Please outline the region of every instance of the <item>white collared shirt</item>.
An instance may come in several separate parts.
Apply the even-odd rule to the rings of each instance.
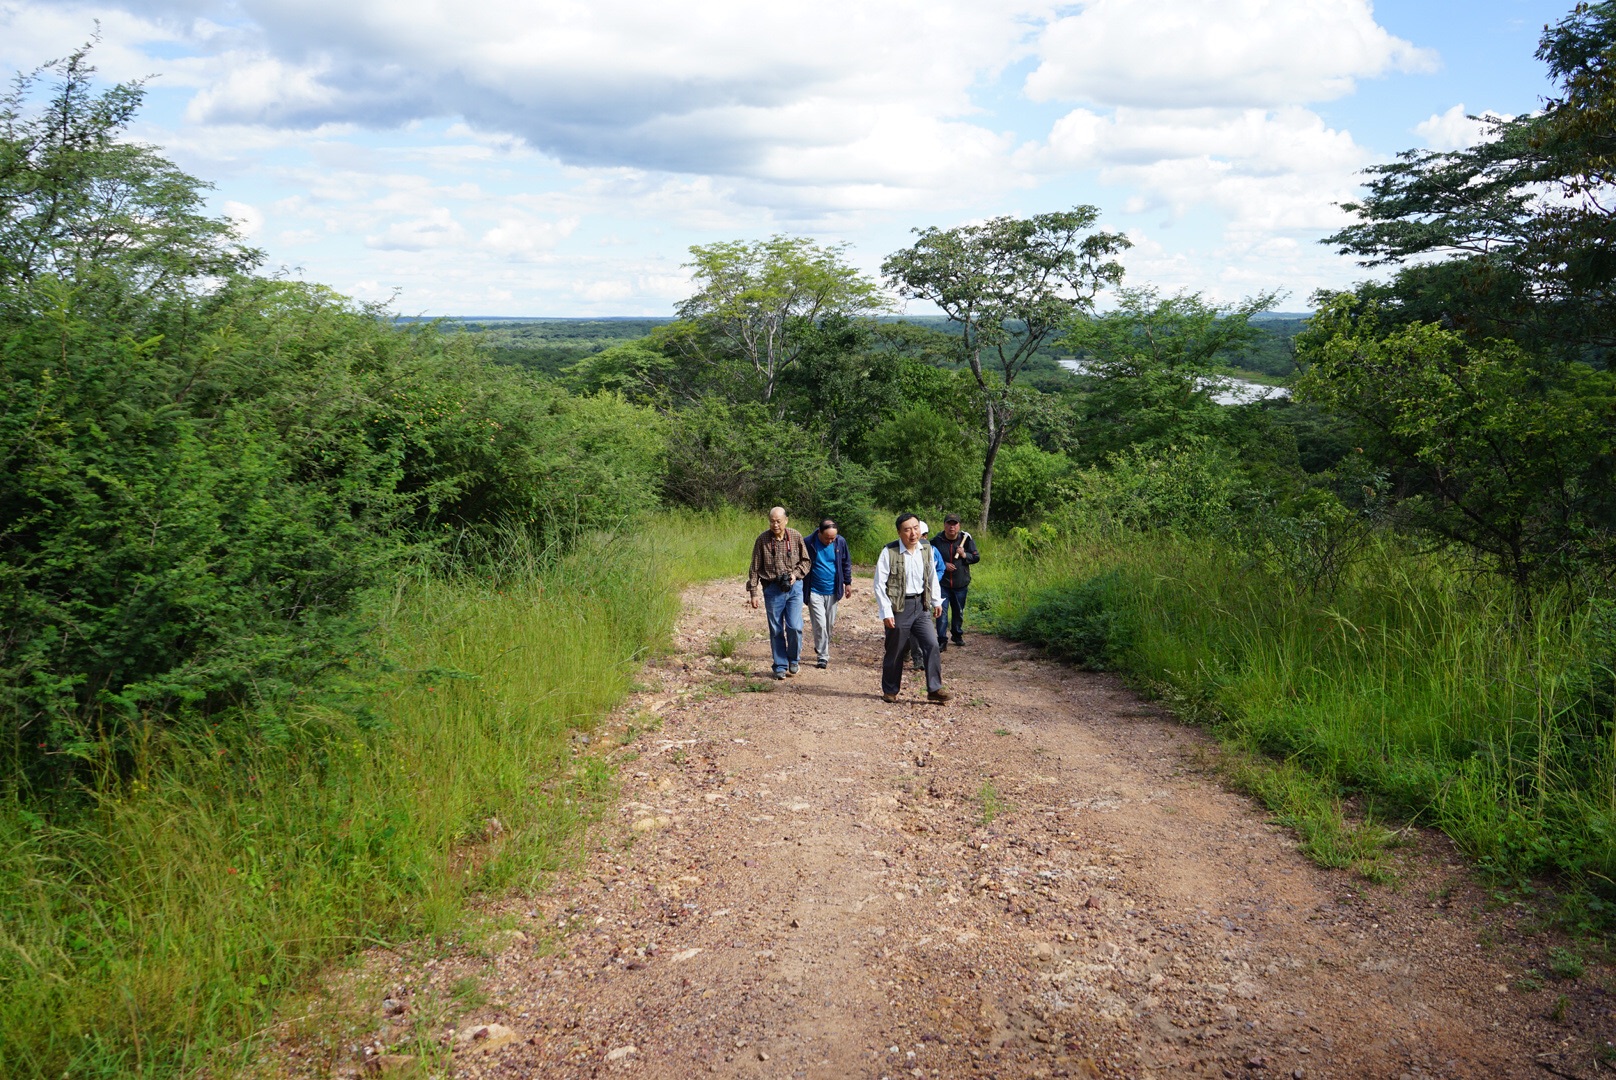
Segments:
[[[932,581],[931,593],[935,597],[942,595],[936,571],[935,560],[922,558],[923,548],[918,540],[913,549],[905,548],[900,541],[899,550],[904,560],[904,579],[906,587],[919,586],[905,595],[920,595],[925,579],[924,575],[929,575]],[[883,547],[876,564],[874,575],[874,592],[880,616],[883,620],[896,617],[887,593],[887,585],[892,569],[893,548]]]

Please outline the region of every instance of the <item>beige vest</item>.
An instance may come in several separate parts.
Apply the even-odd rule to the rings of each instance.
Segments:
[[[905,552],[900,541],[895,540],[888,544],[889,558],[889,575],[886,588],[886,593],[895,615],[902,611],[907,593]],[[923,575],[922,606],[927,610],[935,608],[939,602],[933,591],[934,574],[927,573]],[[922,539],[917,546],[924,566],[934,569],[935,561],[930,544]]]

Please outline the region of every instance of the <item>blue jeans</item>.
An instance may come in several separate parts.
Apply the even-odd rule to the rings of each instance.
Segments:
[[[952,639],[957,642],[963,639],[963,614],[969,587],[951,589],[945,586],[941,590],[941,598],[942,614],[936,619],[936,632],[938,640],[943,641],[945,634],[945,626],[950,620],[950,608],[952,608]]]
[[[774,584],[765,584],[763,588],[764,605],[767,617],[774,671],[778,673],[798,664],[803,626],[803,589],[801,581],[795,581],[789,590]]]

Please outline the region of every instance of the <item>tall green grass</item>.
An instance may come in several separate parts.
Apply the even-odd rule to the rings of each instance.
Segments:
[[[1616,613],[1608,602],[1561,592],[1521,608],[1506,585],[1435,555],[1410,553],[1388,536],[1371,547],[1331,597],[1315,596],[1261,565],[1209,543],[1096,528],[1056,539],[1006,544],[978,570],[978,595],[989,602],[995,622],[1012,635],[1043,643],[1088,666],[1122,669],[1189,719],[1209,723],[1226,741],[1284,765],[1247,772],[1245,782],[1299,828],[1325,861],[1352,862],[1364,856],[1363,833],[1325,823],[1319,806],[1353,796],[1370,817],[1438,826],[1485,866],[1507,876],[1558,875],[1585,888],[1584,897],[1607,918],[1616,893]]]
[[[589,537],[561,559],[513,547],[492,573],[444,578],[418,574],[378,601],[377,664],[353,681],[378,685],[339,708],[319,693],[271,720],[259,715],[183,735],[153,731],[132,769],[111,770],[76,803],[44,807],[13,787],[0,803],[0,1076],[173,1076],[241,1061],[281,997],[330,960],[369,944],[449,931],[473,892],[536,882],[566,859],[612,781],[600,758],[574,752],[574,733],[588,729],[626,692],[640,657],[668,634],[682,585],[745,567],[754,523],[734,515],[665,514],[648,519],[621,535]]]

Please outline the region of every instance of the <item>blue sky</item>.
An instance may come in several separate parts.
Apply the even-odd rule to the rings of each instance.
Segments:
[[[0,59],[15,71],[62,54],[101,25],[97,62],[110,80],[151,75],[149,103],[135,133],[215,185],[213,203],[268,253],[269,263],[367,300],[390,297],[402,314],[665,315],[688,288],[682,264],[688,245],[790,232],[848,245],[850,259],[870,272],[915,228],[1095,203],[1105,226],[1130,234],[1129,283],[1199,291],[1226,303],[1265,289],[1286,290],[1285,309],[1303,308],[1314,289],[1344,286],[1366,273],[1317,242],[1345,220],[1336,204],[1353,196],[1359,170],[1411,146],[1456,147],[1478,136],[1465,113],[1531,111],[1550,89],[1533,54],[1540,30],[1572,5],[1514,0],[1089,0],[1060,7],[1009,0],[713,0],[676,6],[650,0],[487,0],[475,6],[447,0],[139,0],[126,3],[0,0]]]

